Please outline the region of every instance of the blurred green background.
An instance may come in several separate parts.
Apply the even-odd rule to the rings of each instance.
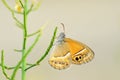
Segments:
[[[28,62],[33,63],[43,54],[47,47],[51,38],[54,29],[57,24],[59,26],[59,30],[58,34],[62,31],[60,23],[64,23],[65,24],[66,32],[66,36],[82,42],[86,44],[91,48],[92,48],[95,53],[95,58],[90,62],[86,64],[80,65],[71,65],[69,69],[63,70],[59,70],[61,71],[52,68],[48,63],[48,58],[49,60],[50,53],[40,65],[40,66],[35,67],[28,71],[27,72],[27,80],[120,80],[120,0],[44,0],[39,10],[35,12],[32,12],[29,16],[28,24],[29,30],[28,32],[31,33],[37,30],[42,24],[46,23],[46,21],[51,21],[45,29],[40,41],[32,52],[27,58]],[[6,64],[12,66],[16,64],[20,58],[21,57],[21,53],[14,52],[13,49],[21,49],[22,45],[22,30],[21,30],[15,26],[14,21],[11,16],[11,14],[4,6],[0,0],[0,50],[3,49],[5,50],[5,58]],[[3,75],[0,67],[0,80],[6,80]],[[16,80],[20,80],[21,75],[20,70],[16,76]],[[8,0],[9,4],[14,7],[14,5],[15,5],[13,0]],[[34,36],[32,39],[28,39],[28,45],[30,45],[34,39]],[[8,71],[9,75],[12,71]],[[20,17],[19,14],[18,17]]]

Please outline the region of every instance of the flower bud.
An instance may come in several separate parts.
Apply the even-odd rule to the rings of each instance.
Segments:
[[[20,3],[18,2],[16,2],[15,9],[17,12],[23,12],[23,9]]]

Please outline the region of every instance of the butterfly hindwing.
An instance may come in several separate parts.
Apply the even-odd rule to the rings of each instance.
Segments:
[[[69,57],[70,59],[70,55],[68,45],[64,42],[59,43],[61,44],[56,44],[51,55],[50,59],[49,60],[49,64],[56,69],[60,69],[58,70],[64,69],[69,67],[71,63],[70,62]]]
[[[94,56],[94,53],[89,47],[82,43],[75,40],[69,38],[65,38],[65,40],[68,44],[71,56],[72,60],[72,63],[75,64],[82,64],[88,62],[92,60]]]

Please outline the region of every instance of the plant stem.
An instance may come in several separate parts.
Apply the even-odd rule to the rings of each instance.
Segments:
[[[1,61],[2,71],[5,77],[9,80],[10,80],[10,79],[7,74],[5,70],[5,66],[4,63],[5,65],[4,58],[4,50],[2,50],[1,53],[2,53],[1,56]]]
[[[26,72],[27,70],[40,64],[43,59],[45,59],[45,58],[48,54],[53,45],[53,44],[55,40],[57,31],[57,27],[56,27],[53,34],[52,38],[49,45],[47,49],[43,55],[39,60],[37,60],[35,64],[31,64],[30,66],[25,69]]]
[[[51,41],[47,49],[43,55],[36,63],[39,64],[43,59],[44,61],[44,59],[48,54],[49,52],[52,47],[55,40],[57,31],[57,27],[56,27],[53,34]]]
[[[24,15],[23,13],[24,17],[23,15],[24,24],[23,37],[23,43],[22,54],[22,58],[25,54],[26,49],[27,35],[27,6],[28,0],[25,0],[24,9]],[[26,66],[26,59],[25,57],[22,63],[22,80],[25,80],[26,76],[26,70],[25,72]]]
[[[26,59],[26,58],[30,53],[31,51],[35,46],[39,40],[39,39],[41,35],[42,34],[38,34],[38,35],[35,40],[34,42],[30,47],[25,53],[25,54],[20,61],[19,61],[14,70],[10,80],[16,80],[14,79],[15,77],[17,72],[20,67],[20,66],[24,59]]]

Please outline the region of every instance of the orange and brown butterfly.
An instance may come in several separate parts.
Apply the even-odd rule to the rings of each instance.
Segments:
[[[94,52],[86,45],[82,43],[77,41],[70,38],[66,38],[65,35],[65,33],[63,32],[61,32],[57,39],[57,40],[52,53],[49,60],[49,63],[53,68],[61,70],[61,69],[65,69],[67,68],[72,64],[76,64],[78,65],[89,62],[90,61],[94,58]]]

